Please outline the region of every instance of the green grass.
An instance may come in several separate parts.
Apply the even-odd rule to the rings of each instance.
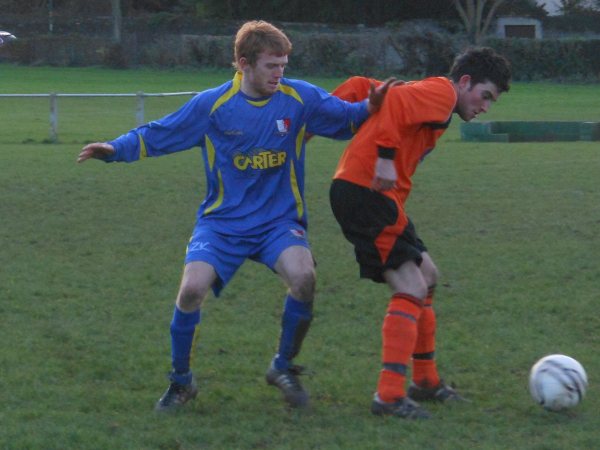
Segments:
[[[0,99],[3,123],[0,139],[0,190],[0,316],[2,320],[0,443],[2,449],[495,449],[585,449],[597,447],[597,412],[600,406],[596,390],[600,320],[597,315],[600,194],[597,187],[600,159],[597,143],[464,143],[459,140],[458,119],[419,169],[408,210],[442,273],[437,295],[439,364],[446,379],[456,382],[473,403],[450,406],[431,405],[435,419],[421,424],[373,417],[368,410],[379,368],[380,326],[389,295],[385,287],[358,279],[351,247],[343,239],[327,205],[329,180],[344,144],[317,138],[310,143],[307,170],[307,198],[310,216],[310,236],[318,266],[318,290],[314,324],[298,361],[313,371],[303,382],[312,394],[313,407],[307,412],[287,411],[276,391],[264,384],[263,374],[275,348],[284,287],[266,268],[248,261],[218,299],[209,298],[204,311],[201,344],[193,364],[202,390],[197,400],[173,416],[157,416],[151,409],[166,386],[170,352],[168,330],[186,243],[205,187],[197,150],[134,164],[74,163],[83,142],[119,135],[129,127],[122,120],[95,127],[106,115],[133,116],[131,105],[85,103],[86,114],[72,113],[72,134],[57,145],[42,145],[43,133],[30,134],[31,104],[14,102],[6,114],[6,99]],[[195,90],[225,81],[231,73],[120,71],[0,66],[1,92],[115,92]],[[518,83],[482,120],[597,120],[598,86]],[[576,357],[587,368],[591,385],[583,404],[565,414],[548,413],[533,403],[527,391],[528,370],[538,357],[557,351]],[[340,80],[313,80],[330,89]]]

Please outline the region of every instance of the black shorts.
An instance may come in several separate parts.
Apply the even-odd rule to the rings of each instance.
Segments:
[[[423,242],[418,236],[414,226],[410,219],[407,226],[401,230],[391,231],[392,226],[398,222],[398,207],[394,201],[386,196],[365,187],[342,180],[333,180],[330,190],[330,202],[333,213],[347,240],[353,244],[357,261],[360,267],[360,277],[371,279],[376,282],[384,282],[383,273],[389,269],[396,269],[406,262],[411,260],[420,265],[422,261],[421,254],[427,250]]]

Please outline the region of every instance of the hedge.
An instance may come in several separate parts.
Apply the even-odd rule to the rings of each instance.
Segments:
[[[429,27],[411,26],[399,30],[383,29],[352,33],[324,33],[289,31],[294,47],[287,74],[291,76],[312,75],[332,76],[363,75],[383,78],[391,75],[407,78],[446,74],[455,55],[468,46],[465,37]],[[0,60],[22,64],[69,66],[104,65],[119,68],[138,66],[231,68],[233,36],[167,34],[169,35],[145,35],[138,33],[124,35],[122,44],[114,44],[100,37],[73,34],[66,36],[41,35],[20,39],[1,49]],[[505,54],[513,65],[514,81],[538,80],[575,81],[591,82],[600,80],[600,39],[509,39],[489,38],[483,43]]]
[[[505,55],[511,62],[515,80],[544,80],[567,81],[596,81],[600,79],[600,39],[541,40],[521,39],[488,39],[485,43]]]

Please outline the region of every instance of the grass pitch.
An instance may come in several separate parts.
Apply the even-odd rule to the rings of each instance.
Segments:
[[[43,144],[47,128],[35,129],[48,118],[29,103],[0,100],[3,122],[0,140],[0,263],[0,314],[2,318],[0,448],[13,449],[453,449],[568,449],[597,447],[597,410],[595,375],[600,371],[597,302],[599,290],[600,158],[598,143],[462,143],[458,137],[458,119],[418,170],[408,210],[442,272],[436,303],[438,314],[438,362],[445,379],[456,383],[472,403],[451,406],[431,405],[434,420],[418,423],[372,417],[368,409],[379,369],[380,327],[389,296],[386,288],[358,278],[351,247],[343,239],[329,209],[327,186],[344,144],[317,138],[308,145],[306,194],[311,222],[309,232],[318,266],[318,289],[314,323],[298,362],[308,366],[312,374],[303,380],[312,396],[312,409],[302,412],[286,410],[278,392],[265,384],[263,376],[276,345],[284,287],[267,269],[248,261],[219,299],[209,298],[204,309],[200,344],[193,365],[200,381],[200,396],[177,415],[157,416],[151,408],[167,385],[170,346],[168,330],[186,243],[205,187],[197,150],[132,164],[74,163],[84,142],[113,137],[133,126],[134,105],[79,103],[64,126],[59,145]],[[115,92],[197,90],[225,81],[231,74],[2,67],[2,92]],[[516,84],[482,120],[596,120],[600,88],[590,85]],[[588,395],[580,406],[565,413],[548,413],[533,403],[527,391],[528,368],[541,356],[557,352],[574,356],[585,366],[590,380]],[[341,80],[311,79],[329,89]],[[164,114],[177,106],[157,106],[156,114]]]

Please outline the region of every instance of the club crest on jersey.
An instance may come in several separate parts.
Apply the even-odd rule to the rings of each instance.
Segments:
[[[306,238],[306,234],[304,230],[302,229],[297,229],[291,228],[293,229],[290,229],[291,234],[297,238],[301,239],[305,239]]]
[[[276,120],[276,124],[277,128],[279,134],[282,135],[288,134],[290,129],[291,123],[291,119],[287,118],[283,118],[285,119],[280,119]]]

